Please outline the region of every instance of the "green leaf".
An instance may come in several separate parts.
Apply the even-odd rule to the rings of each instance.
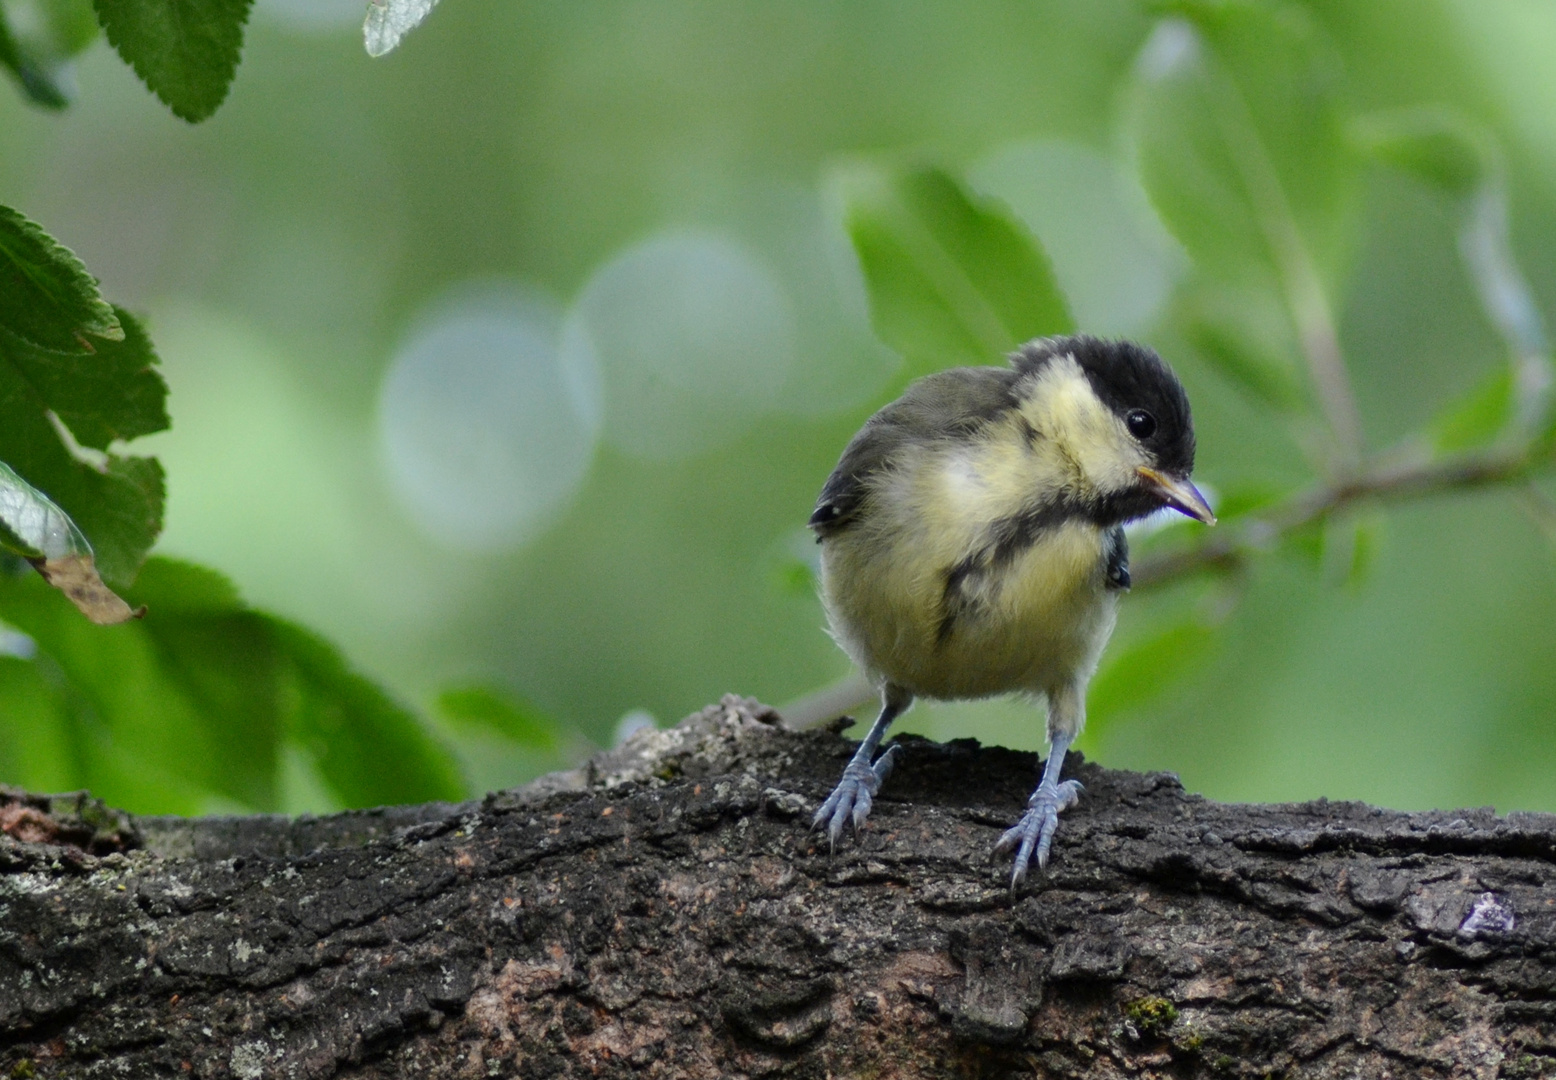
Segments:
[[[150,608],[147,619],[104,632],[87,624],[34,576],[0,575],[0,619],[30,636],[36,645],[35,671],[56,693],[53,707],[39,705],[37,681],[14,680],[35,724],[52,715],[61,732],[29,732],[38,744],[78,747],[67,786],[86,786],[113,802],[139,812],[199,812],[213,804],[276,810],[283,746],[302,747],[345,806],[460,798],[464,793],[453,762],[417,719],[344,663],[336,650],[313,634],[243,604],[228,581],[212,571],[161,558],[149,560],[129,598]],[[0,716],[13,713],[0,682]]]
[[[62,109],[68,105],[68,99],[49,64],[16,38],[10,26],[4,7],[0,5],[0,65],[11,71],[27,97],[36,105],[51,109]]]
[[[5,355],[46,406],[63,422],[80,446],[105,451],[113,440],[128,440],[168,428],[170,421],[166,408],[167,386],[157,370],[158,358],[141,324],[125,312],[114,309],[123,331],[123,340],[100,343],[93,355],[61,354],[23,347],[7,349]]]
[[[1343,580],[1345,585],[1353,589],[1358,589],[1368,581],[1382,556],[1386,538],[1387,519],[1381,510],[1373,509],[1358,513],[1350,523],[1349,558],[1344,566]]]
[[[1275,298],[1268,293],[1222,285],[1209,285],[1183,292],[1175,308],[1181,331],[1190,345],[1225,378],[1256,401],[1283,412],[1298,412],[1310,403],[1296,363],[1289,322]]]
[[[1434,449],[1440,453],[1451,453],[1487,444],[1507,429],[1514,415],[1514,386],[1511,368],[1503,367],[1486,378],[1469,393],[1451,404],[1431,423],[1429,431]]]
[[[17,3],[0,4],[0,65],[11,70],[32,102],[45,108],[60,109],[68,105],[68,97],[59,75],[61,65],[96,39],[98,25],[89,0],[35,0],[25,6],[27,18],[14,19]]]
[[[1350,513],[1330,516],[1322,520],[1297,550],[1302,554],[1314,560],[1327,583],[1355,591],[1360,589],[1369,579],[1383,552],[1386,536],[1386,515],[1377,507],[1364,507]]]
[[[76,782],[82,773],[80,758],[72,737],[68,705],[57,688],[35,662],[15,656],[0,655],[0,705],[6,720],[0,727],[0,777],[34,792],[58,792],[81,786]]]
[[[375,684],[350,670],[334,647],[300,626],[270,618],[275,644],[287,664],[287,680],[283,690],[289,734],[313,754],[321,774],[349,807],[461,799],[464,794],[463,784],[452,760],[409,711],[392,701]]]
[[[1072,331],[1073,323],[1048,261],[1036,240],[999,205],[976,197],[944,171],[928,167],[897,169],[859,167],[839,176],[845,223],[864,273],[873,324],[880,338],[907,358],[918,373],[958,364],[991,363],[1030,338]]]
[[[66,353],[93,352],[97,344],[87,340],[87,335],[106,340],[121,340],[125,334],[111,306],[101,297],[95,280],[72,252],[62,246],[33,222],[10,207],[0,206],[0,329],[38,347]]]
[[[1231,2],[1189,2],[1161,5],[1184,16],[1163,21],[1142,53],[1131,92],[1129,126],[1146,190],[1168,226],[1203,271],[1225,282],[1261,281],[1277,289],[1305,257],[1334,274],[1345,253],[1358,175],[1345,135],[1338,62],[1305,10],[1285,2]]]
[[[94,0],[95,10],[110,42],[148,87],[179,117],[192,123],[202,121],[214,113],[225,98],[237,68],[243,42],[243,30],[253,0]]]
[[[1141,179],[1161,217],[1194,261],[1194,279],[1203,289],[1225,289],[1237,298],[1260,297],[1250,309],[1268,322],[1257,339],[1291,342],[1307,373],[1305,381],[1334,439],[1313,451],[1331,468],[1351,469],[1362,450],[1360,424],[1342,357],[1331,295],[1339,287],[1351,249],[1361,170],[1345,136],[1339,62],[1306,9],[1279,0],[1181,0],[1160,6],[1180,16],[1161,20],[1139,57],[1128,101],[1128,125]],[[1247,363],[1259,353],[1225,344],[1247,334],[1200,334],[1224,373],[1272,404],[1288,409],[1299,401],[1267,377],[1280,367]]]
[[[53,739],[74,747],[76,773],[70,778],[71,786],[87,787],[115,804],[148,813],[196,813],[204,809],[213,794],[233,798],[242,786],[225,785],[218,769],[225,735],[218,717],[206,722],[177,682],[167,675],[145,622],[132,622],[105,630],[81,619],[66,601],[31,572],[22,577],[0,574],[0,620],[28,635],[36,645],[35,668],[56,689],[58,722],[64,727]]]
[[[162,472],[155,460],[102,454],[115,439],[128,439],[167,427],[166,387],[156,369],[156,355],[136,319],[104,302],[94,281],[76,257],[18,212],[0,206],[0,463],[0,500],[5,506],[0,544],[31,558],[46,580],[62,590],[96,623],[113,623],[129,618],[133,611],[102,582],[131,580],[160,529],[163,500]],[[77,447],[99,452],[100,459],[87,460]]]
[[[83,460],[60,434],[54,416],[80,445],[102,451],[114,438],[129,438],[166,428],[165,385],[155,369],[156,357],[141,327],[127,312],[111,308],[123,340],[102,343],[95,355],[85,356],[42,350],[18,339],[0,335],[0,459],[65,511],[85,535],[95,553],[97,567],[109,583],[129,583],[160,530],[164,495],[162,469],[154,459],[103,454],[100,461]]]
[[[305,748],[343,805],[352,807],[461,798],[464,793],[454,763],[412,713],[395,703],[376,684],[350,669],[333,645],[301,627],[246,606],[226,579],[212,570],[164,558],[150,559],[130,596],[151,612],[140,626],[156,644],[165,670],[194,704],[203,721],[223,732],[225,760],[218,771],[235,782],[226,784],[223,792],[256,806],[255,795],[272,799],[279,766],[278,745],[283,739]],[[257,772],[245,768],[247,762],[263,765]]]
[[[456,730],[493,733],[522,746],[551,750],[559,747],[558,731],[555,722],[530,704],[505,691],[487,686],[469,686],[445,690],[437,699],[438,710]]]
[[[1462,115],[1443,107],[1421,107],[1372,113],[1352,120],[1349,129],[1352,142],[1363,152],[1457,198],[1468,197],[1499,172],[1495,142],[1489,132]]]
[[[1087,697],[1088,725],[1097,730],[1115,718],[1142,708],[1198,670],[1212,654],[1217,641],[1217,629],[1196,618],[1168,626],[1121,648],[1110,651],[1090,685]]]

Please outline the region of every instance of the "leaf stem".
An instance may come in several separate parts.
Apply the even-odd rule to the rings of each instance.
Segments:
[[[1541,427],[1547,414],[1553,381],[1549,342],[1541,315],[1527,280],[1512,251],[1508,217],[1506,185],[1499,164],[1494,162],[1491,177],[1472,194],[1460,235],[1460,251],[1486,316],[1508,347],[1513,370],[1518,431],[1526,434]]]
[[[1335,320],[1320,275],[1295,220],[1295,216],[1274,165],[1256,127],[1248,105],[1234,80],[1223,71],[1219,81],[1217,120],[1269,248],[1316,396],[1333,438],[1334,453],[1329,470],[1341,478],[1357,470],[1364,451],[1361,422],[1339,341]]]

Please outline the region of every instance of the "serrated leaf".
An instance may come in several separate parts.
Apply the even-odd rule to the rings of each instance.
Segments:
[[[87,336],[108,340],[122,340],[124,333],[112,307],[101,297],[96,281],[73,253],[59,244],[38,225],[10,207],[0,206],[0,330],[41,348],[67,353],[92,352],[96,345]]]
[[[507,692],[486,686],[468,686],[446,690],[437,697],[437,709],[456,729],[492,733],[523,746],[551,750],[557,749],[559,743],[556,724],[532,705]]]
[[[1511,370],[1504,367],[1492,373],[1467,394],[1450,404],[1432,423],[1429,429],[1434,449],[1440,453],[1451,453],[1486,444],[1506,430],[1514,415],[1514,383]]]
[[[436,5],[438,0],[369,0],[363,29],[365,49],[369,55],[376,58],[384,55],[396,48],[405,35],[422,23]]]
[[[92,551],[84,535],[65,512],[0,461],[0,544],[27,558],[49,584],[60,590],[89,620],[100,625],[114,625],[141,615],[105,586],[96,569]]]
[[[4,354],[81,446],[104,451],[115,440],[127,440],[167,429],[170,421],[166,408],[167,386],[157,369],[158,359],[143,326],[128,313],[116,308],[114,312],[123,330],[123,341],[101,342],[93,355],[70,355],[14,346]]]
[[[214,113],[225,98],[240,60],[244,28],[253,0],[94,0],[94,8],[110,42],[146,85],[179,117],[192,123],[202,121]]]
[[[945,171],[933,168],[893,169],[858,167],[840,176],[839,187],[844,203],[844,220],[863,270],[874,328],[881,339],[909,359],[916,371],[933,370],[954,364],[989,364],[1031,338],[1071,331],[1074,325],[1048,262],[1036,239],[997,204],[976,198]]]
[[[103,344],[95,355],[80,356],[43,350],[0,334],[0,459],[65,511],[85,535],[96,557],[96,566],[109,583],[128,584],[160,531],[164,493],[161,466],[153,459],[106,454],[99,462],[82,461],[62,437],[52,416],[58,416],[81,445],[102,450],[115,438],[128,438],[166,428],[165,386],[154,368],[156,358],[138,322],[121,310],[116,317],[124,340]]]

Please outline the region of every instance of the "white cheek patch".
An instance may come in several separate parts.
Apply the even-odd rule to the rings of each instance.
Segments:
[[[1079,482],[1102,491],[1122,490],[1138,483],[1136,469],[1149,459],[1124,426],[1095,393],[1082,370],[1071,355],[1051,359],[1019,392],[1024,400],[1023,414],[1038,433],[1053,441],[1064,456],[1080,468]]]

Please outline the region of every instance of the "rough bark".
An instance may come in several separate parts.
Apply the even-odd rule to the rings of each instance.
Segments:
[[[1078,768],[1087,796],[1064,820],[1050,867],[1013,895],[991,844],[1020,809],[1035,772],[1032,754],[911,739],[864,835],[831,854],[807,828],[809,812],[834,782],[851,746],[832,731],[787,732],[757,703],[729,697],[670,732],[647,732],[584,769],[467,805],[400,808],[317,819],[135,820],[81,798],[0,796],[0,1077],[672,1077],[1033,1076],[1536,1077],[1556,1074],[1556,816],[1475,811],[1405,815],[1350,803],[1224,806],[1185,793],[1173,777]]]

